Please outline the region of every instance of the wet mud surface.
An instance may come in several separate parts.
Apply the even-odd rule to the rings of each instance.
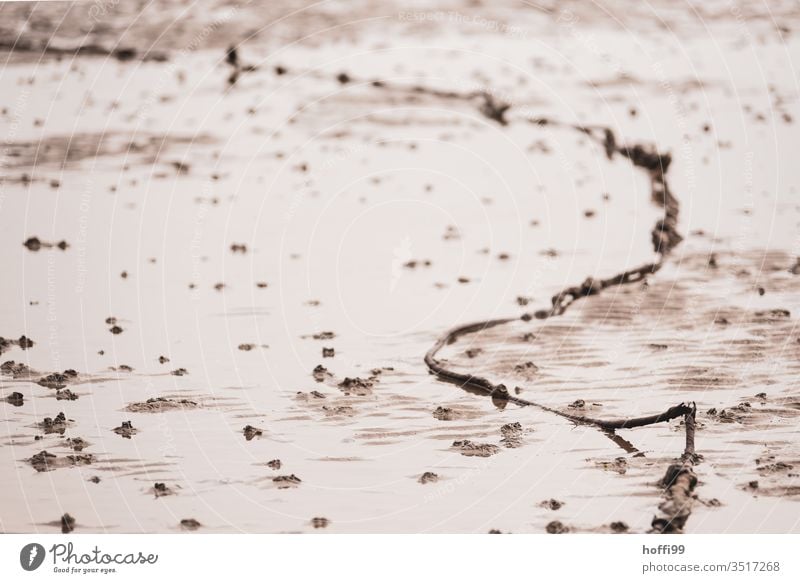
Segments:
[[[299,3],[226,3],[166,25],[184,9],[164,0],[140,12],[130,4],[0,6],[1,103],[0,235],[7,284],[0,287],[1,532],[654,532],[797,532],[800,497],[800,390],[798,190],[796,83],[782,75],[799,53],[795,37],[771,25],[759,3],[711,7],[701,19],[656,1],[668,30],[640,8],[628,8],[615,19],[582,2],[533,11],[510,1],[481,7],[455,2],[436,13],[368,2],[305,8]],[[463,324],[509,317],[502,325],[478,328],[443,345],[437,357],[450,371],[489,378],[505,392],[455,385],[429,373],[424,354],[446,331]],[[575,418],[623,419],[672,411],[656,424],[604,432]],[[695,402],[694,455],[687,458],[685,409]],[[771,7],[790,27],[800,21],[795,6]],[[550,409],[520,406],[525,399]]]

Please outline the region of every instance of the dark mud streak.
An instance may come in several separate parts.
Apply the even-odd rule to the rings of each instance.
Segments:
[[[651,179],[651,199],[664,209],[664,214],[656,223],[651,233],[652,244],[659,257],[658,261],[625,271],[606,279],[587,278],[582,284],[565,288],[552,297],[550,308],[513,318],[494,319],[459,326],[450,330],[440,337],[425,355],[424,360],[430,371],[441,379],[466,388],[476,388],[496,399],[539,408],[580,424],[595,425],[627,452],[637,451],[629,442],[616,440],[615,430],[638,427],[684,417],[687,445],[679,463],[671,466],[661,484],[666,499],[660,508],[664,516],[654,518],[651,532],[681,532],[691,512],[692,493],[698,480],[691,469],[699,458],[694,452],[694,429],[695,407],[682,403],[657,414],[639,418],[602,419],[572,414],[510,394],[506,386],[476,375],[456,372],[447,367],[435,357],[442,348],[464,336],[519,320],[545,319],[561,315],[578,299],[598,294],[606,288],[644,281],[647,277],[659,271],[673,248],[683,240],[677,229],[679,202],[670,191],[666,176],[672,157],[639,145],[630,146],[619,145],[612,129],[600,126],[579,126],[541,118],[526,120],[538,126],[548,125],[576,130],[595,140],[603,147],[608,158],[620,155],[628,159],[633,165],[646,171]],[[429,94],[435,97],[468,101],[480,100],[479,109],[483,115],[503,126],[509,124],[505,116],[510,107],[496,102],[489,93],[482,92],[463,94],[439,91],[415,86],[410,91]],[[371,86],[386,89],[393,88],[382,82],[374,81]]]

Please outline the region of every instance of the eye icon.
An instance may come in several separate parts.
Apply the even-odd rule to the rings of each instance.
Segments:
[[[20,563],[23,569],[27,571],[33,571],[40,567],[44,560],[46,555],[44,547],[37,543],[31,543],[24,546],[20,552]]]

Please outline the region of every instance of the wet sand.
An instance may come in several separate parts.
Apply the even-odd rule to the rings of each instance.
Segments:
[[[703,14],[655,2],[655,14],[607,3],[602,9],[567,3],[544,11],[509,2],[486,8],[456,3],[437,13],[364,3],[300,9],[288,3],[221,7],[165,25],[186,9],[165,2],[137,16],[114,6],[90,16],[91,7],[1,6],[3,56],[0,134],[4,136],[0,212],[4,283],[0,288],[1,362],[0,407],[5,419],[0,437],[1,532],[58,532],[67,512],[80,532],[647,532],[662,498],[661,478],[684,446],[681,420],[617,432],[633,449],[555,415],[464,390],[430,375],[422,357],[443,332],[460,324],[545,310],[557,290],[655,261],[650,231],[664,210],[651,200],[649,178],[619,156],[609,160],[593,140],[577,131],[529,123],[534,117],[610,127],[621,140],[671,153],[670,188],[682,205],[678,229],[684,237],[657,275],[577,301],[559,318],[515,322],[464,338],[441,353],[451,366],[503,382],[518,395],[560,410],[609,417],[655,414],[680,402],[697,402],[697,499],[686,532],[798,532],[800,453],[798,449],[798,251],[797,81],[788,74],[799,56],[795,36],[770,21],[777,14],[790,30],[799,20],[788,3],[764,15],[758,3],[708,5]],[[241,41],[233,67],[227,46]]]

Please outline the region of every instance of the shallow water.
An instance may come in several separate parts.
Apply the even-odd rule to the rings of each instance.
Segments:
[[[679,421],[621,432],[645,457],[627,453],[601,433],[533,408],[505,407],[429,376],[421,357],[439,335],[452,326],[547,307],[553,293],[590,275],[605,276],[654,260],[649,232],[661,212],[649,199],[648,177],[619,157],[609,161],[595,143],[576,131],[529,124],[531,116],[610,126],[626,143],[652,143],[674,155],[669,184],[681,203],[680,230],[687,238],[646,290],[629,286],[577,302],[564,317],[499,328],[449,349],[448,358],[501,380],[518,362],[534,361],[540,370],[521,384],[524,397],[561,408],[580,398],[605,416],[655,413],[687,399],[698,403],[699,503],[686,527],[689,532],[797,532],[797,308],[797,251],[797,81],[785,73],[798,57],[798,41],[753,12],[757,5],[709,7],[701,19],[690,10],[654,5],[668,27],[652,15],[605,5],[618,19],[575,5],[534,12],[509,3],[483,9],[457,4],[444,16],[382,5],[321,5],[273,23],[293,5],[198,12],[162,30],[156,10],[178,16],[187,6],[165,2],[137,16],[110,5],[87,38],[86,8],[2,6],[7,38],[50,39],[60,47],[114,43],[165,52],[167,61],[45,54],[26,49],[8,53],[0,77],[0,130],[5,139],[0,204],[4,278],[0,291],[0,337],[33,339],[33,348],[10,347],[0,358],[25,364],[34,374],[0,376],[2,532],[53,531],[64,511],[76,516],[78,532],[171,532],[192,517],[207,531],[281,532],[314,530],[314,516],[331,520],[322,532],[541,532],[554,519],[577,531],[607,531],[614,520],[644,533],[662,497],[656,484],[683,446]],[[507,126],[496,125],[465,100],[371,86],[372,79],[460,92],[487,89],[511,104]],[[92,463],[37,472],[27,460],[41,451],[71,456],[68,437],[86,439]],[[244,39],[239,58],[258,67],[229,87],[224,47]],[[36,379],[67,368],[80,374],[65,384],[79,399],[60,400]],[[197,404],[160,412],[130,412],[128,406],[158,396]],[[464,456],[450,444],[463,439],[500,446],[486,458]],[[504,447],[500,427],[518,421],[525,431],[517,448]],[[46,433],[36,424],[63,411],[70,420],[63,433]],[[374,380],[351,395],[338,386],[347,377]],[[32,237],[70,247],[29,250],[21,244]],[[752,406],[722,420],[706,411],[731,409],[746,401]],[[112,431],[128,419],[138,431],[129,440]],[[435,418],[437,406],[457,411],[454,421]],[[155,497],[153,483],[164,482],[174,495]],[[19,408],[3,400],[16,390],[25,397]],[[417,482],[429,470],[440,477],[434,484]],[[540,505],[551,498],[565,503],[558,511]],[[462,354],[469,347],[485,349],[473,360]],[[247,441],[246,424],[263,431]],[[518,341],[526,330],[536,334],[535,342]],[[788,309],[789,317],[755,314]],[[293,475],[300,484],[272,480]],[[783,21],[798,21],[787,7]]]

